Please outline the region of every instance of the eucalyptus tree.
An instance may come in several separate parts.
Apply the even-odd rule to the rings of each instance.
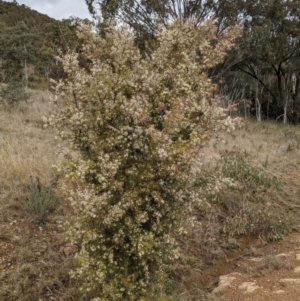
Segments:
[[[300,98],[299,94],[300,70],[300,10],[299,1],[285,0],[168,0],[109,0],[86,0],[90,12],[104,25],[113,21],[117,23],[125,23],[134,29],[136,42],[142,51],[150,53],[153,49],[157,29],[167,26],[172,20],[176,19],[193,21],[196,26],[207,19],[213,17],[217,26],[218,33],[226,32],[229,27],[236,23],[243,23],[243,33],[235,47],[222,65],[216,66],[210,73],[211,77],[217,80],[223,79],[229,91],[237,90],[240,86],[240,91],[234,95],[242,95],[244,99],[238,99],[244,111],[246,102],[251,104],[253,110],[259,120],[263,118],[281,119],[285,122],[297,123],[300,119]]]
[[[158,28],[164,28],[175,20],[180,20],[184,22],[188,20],[192,20],[194,24],[198,26],[205,20],[215,15],[220,3],[226,1],[208,0],[148,0],[144,1],[136,0],[86,0],[90,12],[99,22],[104,27],[113,21],[122,24],[128,24],[135,32],[135,40],[142,52],[148,51],[146,45],[152,50],[151,41],[155,40],[156,35]]]
[[[1,38],[0,39],[0,56],[3,62],[3,67],[6,72],[5,76],[7,80],[14,79],[20,80],[21,77],[25,80],[26,86],[28,83],[28,76],[29,78],[28,69],[28,63],[34,62],[36,58],[35,42],[39,39],[39,35],[35,31],[28,28],[24,22],[19,22],[16,26],[12,27],[8,27],[3,24],[0,27]]]
[[[215,0],[163,0],[159,1],[153,0],[144,1],[134,0],[114,0],[110,1],[106,0],[86,0],[89,10],[92,15],[97,16],[104,22],[114,19],[118,19],[119,21],[124,22],[134,27],[143,26],[149,30],[153,31],[157,28],[158,24],[168,25],[170,21],[175,19],[184,20],[193,19],[196,24],[201,23],[205,19],[212,14],[218,2]]]
[[[231,66],[231,72],[226,74],[228,85],[228,79],[233,77],[240,78],[242,73],[247,75],[243,86],[246,87],[246,97],[253,101],[253,106],[262,112],[256,112],[256,116],[264,115],[276,119],[282,119],[286,122],[298,123],[300,119],[300,101],[299,92],[300,70],[300,16],[299,1],[273,0],[256,1],[249,0],[237,2],[237,16],[236,20],[242,22],[244,26],[243,34],[232,53],[231,58],[228,62]]]

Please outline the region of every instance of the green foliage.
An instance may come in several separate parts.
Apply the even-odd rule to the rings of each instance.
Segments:
[[[24,101],[27,102],[27,101],[30,97],[30,93],[26,91],[23,83],[21,82],[10,82],[9,84],[4,87],[0,90],[0,103],[5,103],[10,105],[14,105],[20,102],[20,101]]]
[[[198,27],[178,21],[159,33],[157,47],[150,57],[143,58],[135,43],[132,31],[121,27],[108,27],[104,38],[83,25],[78,35],[84,42],[84,54],[90,61],[90,69],[82,68],[75,53],[69,53],[61,60],[69,79],[56,83],[56,92],[52,99],[56,109],[46,121],[48,125],[56,128],[60,138],[69,142],[71,151],[78,154],[65,168],[67,176],[79,183],[82,188],[69,193],[75,216],[68,227],[71,240],[81,246],[81,251],[76,256],[79,266],[72,274],[82,282],[82,290],[94,301],[138,300],[144,296],[149,296],[149,286],[164,283],[165,268],[180,254],[171,232],[180,232],[184,221],[188,219],[192,204],[199,201],[201,191],[195,184],[198,175],[201,171],[197,155],[207,140],[220,130],[233,130],[237,121],[226,117],[217,100],[211,97],[216,88],[208,78],[208,70],[223,59],[239,32],[239,27],[232,28],[217,41],[215,34],[216,28],[210,21]]]
[[[277,257],[273,255],[269,255],[265,257],[264,267],[268,269],[274,269],[278,270],[281,266],[282,268],[283,263],[281,262],[280,258]]]
[[[28,6],[24,5],[25,4],[20,5],[17,3],[9,2],[1,0],[0,3],[0,17],[7,26],[12,27],[16,26],[20,21],[24,21],[26,25],[30,28],[35,27],[43,27],[44,24],[55,20],[44,14],[37,13],[35,10],[31,10]]]
[[[231,236],[246,235],[254,235],[261,236],[270,241],[278,240],[282,238],[286,233],[290,231],[292,223],[292,218],[277,206],[269,207],[267,199],[271,197],[275,198],[276,193],[281,187],[280,181],[265,170],[264,168],[256,166],[250,159],[249,153],[227,152],[222,157],[221,171],[224,176],[232,179],[236,183],[229,188],[221,191],[213,201],[222,211],[222,228],[223,232],[227,233]]]
[[[227,152],[222,155],[221,165],[222,171],[225,177],[229,177],[233,179],[243,185],[242,189],[248,189],[254,186],[263,186],[268,188],[272,187],[276,188],[280,188],[280,181],[274,176],[268,173],[264,168],[256,166],[252,163],[250,159],[250,155],[246,152],[242,153],[238,152]]]
[[[1,23],[0,30],[0,57],[2,60],[2,73],[3,81],[7,82],[12,81],[16,81],[20,80],[20,76],[24,78],[27,85],[28,81],[28,64],[34,62],[35,58],[35,49],[34,45],[36,41],[39,37],[35,30],[30,30],[22,20],[16,26],[12,27],[8,27],[3,23]]]
[[[248,230],[250,234],[259,235],[266,238],[269,241],[276,241],[282,239],[286,233],[290,232],[292,224],[292,218],[288,215],[282,210],[277,209],[269,210],[270,209],[264,210],[256,210],[254,208],[250,214]]]
[[[30,213],[32,217],[34,222],[39,224],[43,224],[46,222],[48,214],[53,211],[54,211],[57,201],[54,195],[52,187],[42,187],[38,177],[35,182],[33,178],[34,177],[30,177],[30,197],[26,200],[25,205],[25,209]]]
[[[262,237],[269,241],[276,241],[282,239],[286,233],[290,232],[292,224],[292,218],[286,215],[284,211],[278,209],[274,209],[266,208],[259,206],[253,206],[253,204],[248,204],[249,209],[241,215],[237,210],[231,212],[231,216],[227,217],[222,230],[231,236],[248,235],[252,235]]]

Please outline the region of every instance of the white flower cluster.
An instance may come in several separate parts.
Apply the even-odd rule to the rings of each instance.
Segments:
[[[189,24],[175,23],[158,35],[158,45],[150,58],[142,59],[131,32],[125,28],[109,28],[103,38],[85,27],[80,28],[79,36],[86,42],[82,53],[90,62],[86,69],[79,66],[76,54],[70,53],[61,60],[69,79],[58,83],[52,100],[57,109],[46,122],[57,129],[61,138],[70,142],[71,150],[78,153],[78,159],[73,159],[66,169],[68,176],[80,182],[83,189],[69,193],[75,214],[69,230],[70,238],[82,247],[77,256],[80,267],[72,274],[82,281],[82,289],[97,301],[135,300],[146,294],[146,290],[153,281],[161,281],[165,265],[178,257],[178,250],[170,232],[182,229],[182,221],[191,209],[191,203],[199,201],[199,193],[193,188],[196,176],[201,170],[194,160],[204,143],[218,131],[234,128],[235,120],[225,118],[224,112],[211,97],[216,88],[208,78],[207,70],[221,61],[238,32],[238,28],[231,29],[215,43],[215,28],[211,22],[197,28]],[[212,185],[211,189],[216,191],[218,185]]]

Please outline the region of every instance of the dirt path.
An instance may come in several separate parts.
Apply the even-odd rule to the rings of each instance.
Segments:
[[[294,232],[286,236],[283,241],[268,245],[262,250],[259,251],[263,253],[261,256],[257,256],[241,259],[235,263],[236,267],[232,273],[220,277],[219,283],[218,287],[213,290],[214,295],[219,296],[222,301],[300,301],[300,232]]]

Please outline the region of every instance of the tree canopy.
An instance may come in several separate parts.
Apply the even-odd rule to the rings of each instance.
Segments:
[[[136,40],[142,51],[152,51],[145,46],[153,45],[148,42],[154,39],[159,28],[165,27],[176,18],[184,22],[188,21],[197,26],[209,18],[214,18],[218,33],[226,32],[227,28],[237,23],[242,23],[244,27],[243,33],[235,47],[222,66],[217,66],[212,74],[218,79],[222,78],[226,101],[231,103],[235,102],[244,112],[246,116],[255,114],[259,120],[265,118],[282,119],[286,122],[298,123],[300,119],[299,75],[300,71],[299,63],[300,53],[300,14],[299,1],[285,0],[266,0],[262,1],[244,0],[163,0],[159,1],[149,0],[140,1],[136,0],[86,0],[90,12],[104,25],[112,21],[119,23],[125,23],[135,30]]]
[[[230,63],[232,66],[231,71],[225,75],[227,82],[234,82],[234,78],[238,78],[242,79],[241,85],[246,87],[244,96],[254,102],[259,110],[258,115],[267,118],[271,117],[275,119],[279,118],[283,118],[285,122],[289,121],[293,123],[298,123],[300,119],[299,76],[300,72],[300,12],[298,1],[268,0],[263,1],[251,1],[241,2],[238,11],[238,19],[243,22],[244,28],[243,34],[232,53]],[[235,89],[232,85],[230,89]]]

